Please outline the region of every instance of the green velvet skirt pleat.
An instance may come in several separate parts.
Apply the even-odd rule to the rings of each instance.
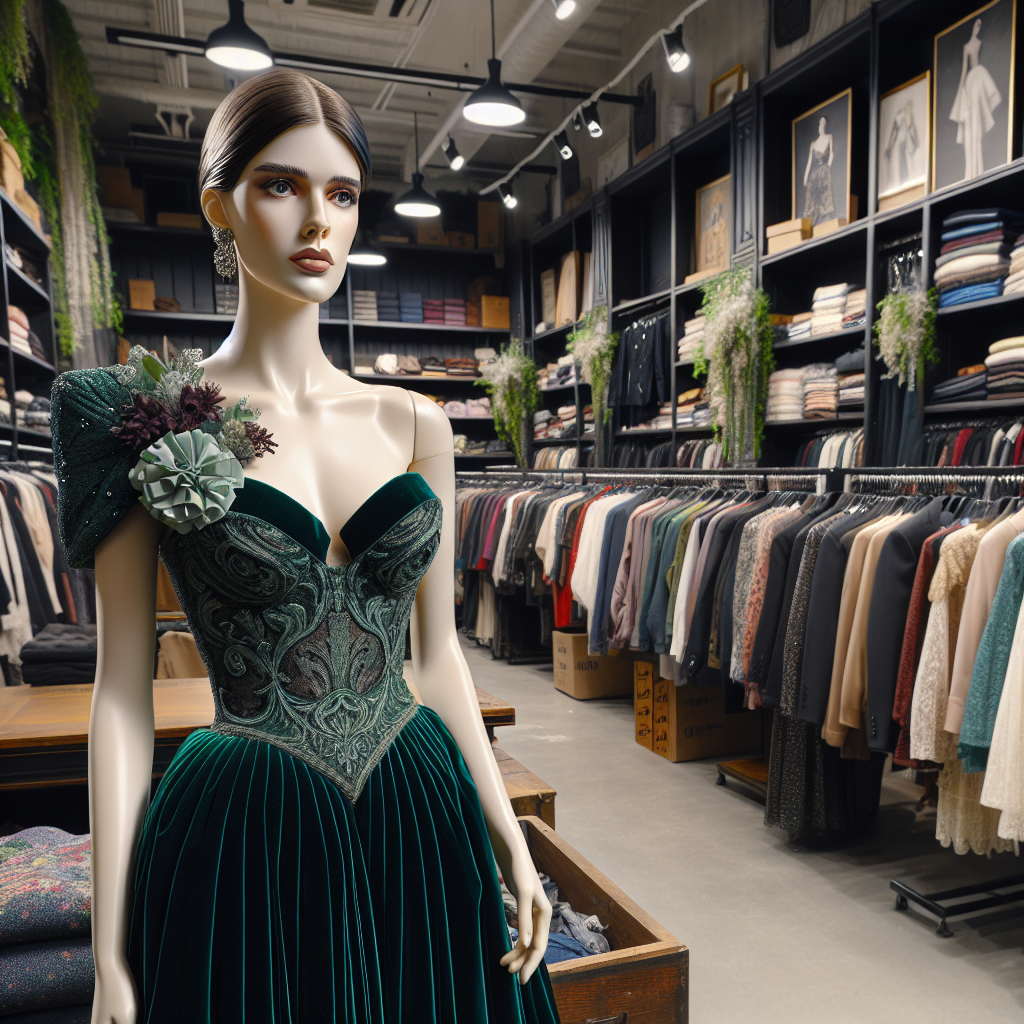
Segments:
[[[198,731],[183,743],[157,790],[140,839],[128,951],[140,1000],[139,1024],[481,1024],[552,1024],[559,1019],[544,965],[524,987],[497,962],[510,946],[490,844],[474,783],[452,738],[435,713],[420,707],[386,752],[354,806],[332,784],[304,762],[265,742]]]

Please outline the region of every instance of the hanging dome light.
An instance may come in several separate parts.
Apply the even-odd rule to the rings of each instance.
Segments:
[[[488,80],[475,91],[466,102],[463,108],[463,116],[473,123],[495,127],[506,127],[521,123],[526,116],[521,103],[501,82],[501,62],[496,57],[494,0],[490,0],[491,18],[492,56],[488,61]]]
[[[381,266],[387,263],[387,258],[383,251],[370,241],[368,232],[363,228],[359,226],[348,257],[348,264],[363,266]]]
[[[424,176],[418,171],[419,163],[418,136],[418,114],[414,111],[415,164],[417,171],[412,174],[412,188],[397,201],[394,208],[396,213],[405,216],[420,218],[430,218],[440,216],[441,208],[437,202],[423,186]]]
[[[493,58],[488,60],[489,77],[487,82],[476,90],[467,101],[463,109],[463,116],[473,123],[496,127],[506,127],[521,123],[526,116],[521,103],[500,81],[501,61]]]
[[[675,73],[681,72],[689,66],[690,58],[683,43],[683,26],[681,23],[677,28],[662,35],[662,40],[670,70]]]
[[[243,0],[228,0],[229,18],[227,23],[210,33],[206,43],[205,56],[218,65],[237,70],[252,71],[265,69],[273,65],[273,58],[269,47],[264,39],[246,24]]]

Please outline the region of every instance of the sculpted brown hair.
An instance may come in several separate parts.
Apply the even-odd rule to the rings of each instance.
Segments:
[[[367,137],[359,117],[348,102],[327,86],[296,70],[276,69],[240,84],[225,98],[215,112],[204,138],[199,165],[200,193],[207,188],[228,192],[235,186],[245,167],[260,151],[285,132],[300,125],[324,123],[350,146],[360,167],[361,185],[365,187],[371,172],[371,162]]]

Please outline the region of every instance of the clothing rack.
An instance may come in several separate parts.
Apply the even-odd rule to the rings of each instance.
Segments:
[[[924,467],[920,468],[900,468],[889,470],[841,471],[844,480],[840,489],[852,493],[859,493],[858,483],[895,493],[939,494],[948,493],[968,494],[964,486],[972,485],[980,492],[971,496],[988,499],[1012,494],[1020,495],[1024,486],[1024,469],[1003,467],[970,467],[962,471],[948,467]],[[897,491],[898,487],[911,490]]]
[[[677,467],[664,467],[656,470],[609,467],[594,470],[576,467],[557,469],[529,469],[496,467],[487,470],[456,472],[457,481],[498,482],[515,482],[553,480],[585,486],[591,482],[636,482],[680,484],[689,481],[697,483],[740,482],[746,487],[764,490],[816,490],[820,492],[826,488],[828,472],[824,470],[787,467],[775,468],[724,468],[703,470]]]

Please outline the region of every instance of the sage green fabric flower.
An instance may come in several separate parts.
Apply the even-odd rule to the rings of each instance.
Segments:
[[[143,452],[139,461],[129,474],[130,483],[140,494],[140,501],[156,519],[183,534],[202,528],[223,518],[233,503],[236,489],[244,485],[242,466],[233,454],[221,448],[213,436],[199,429],[174,434],[170,431]]]

